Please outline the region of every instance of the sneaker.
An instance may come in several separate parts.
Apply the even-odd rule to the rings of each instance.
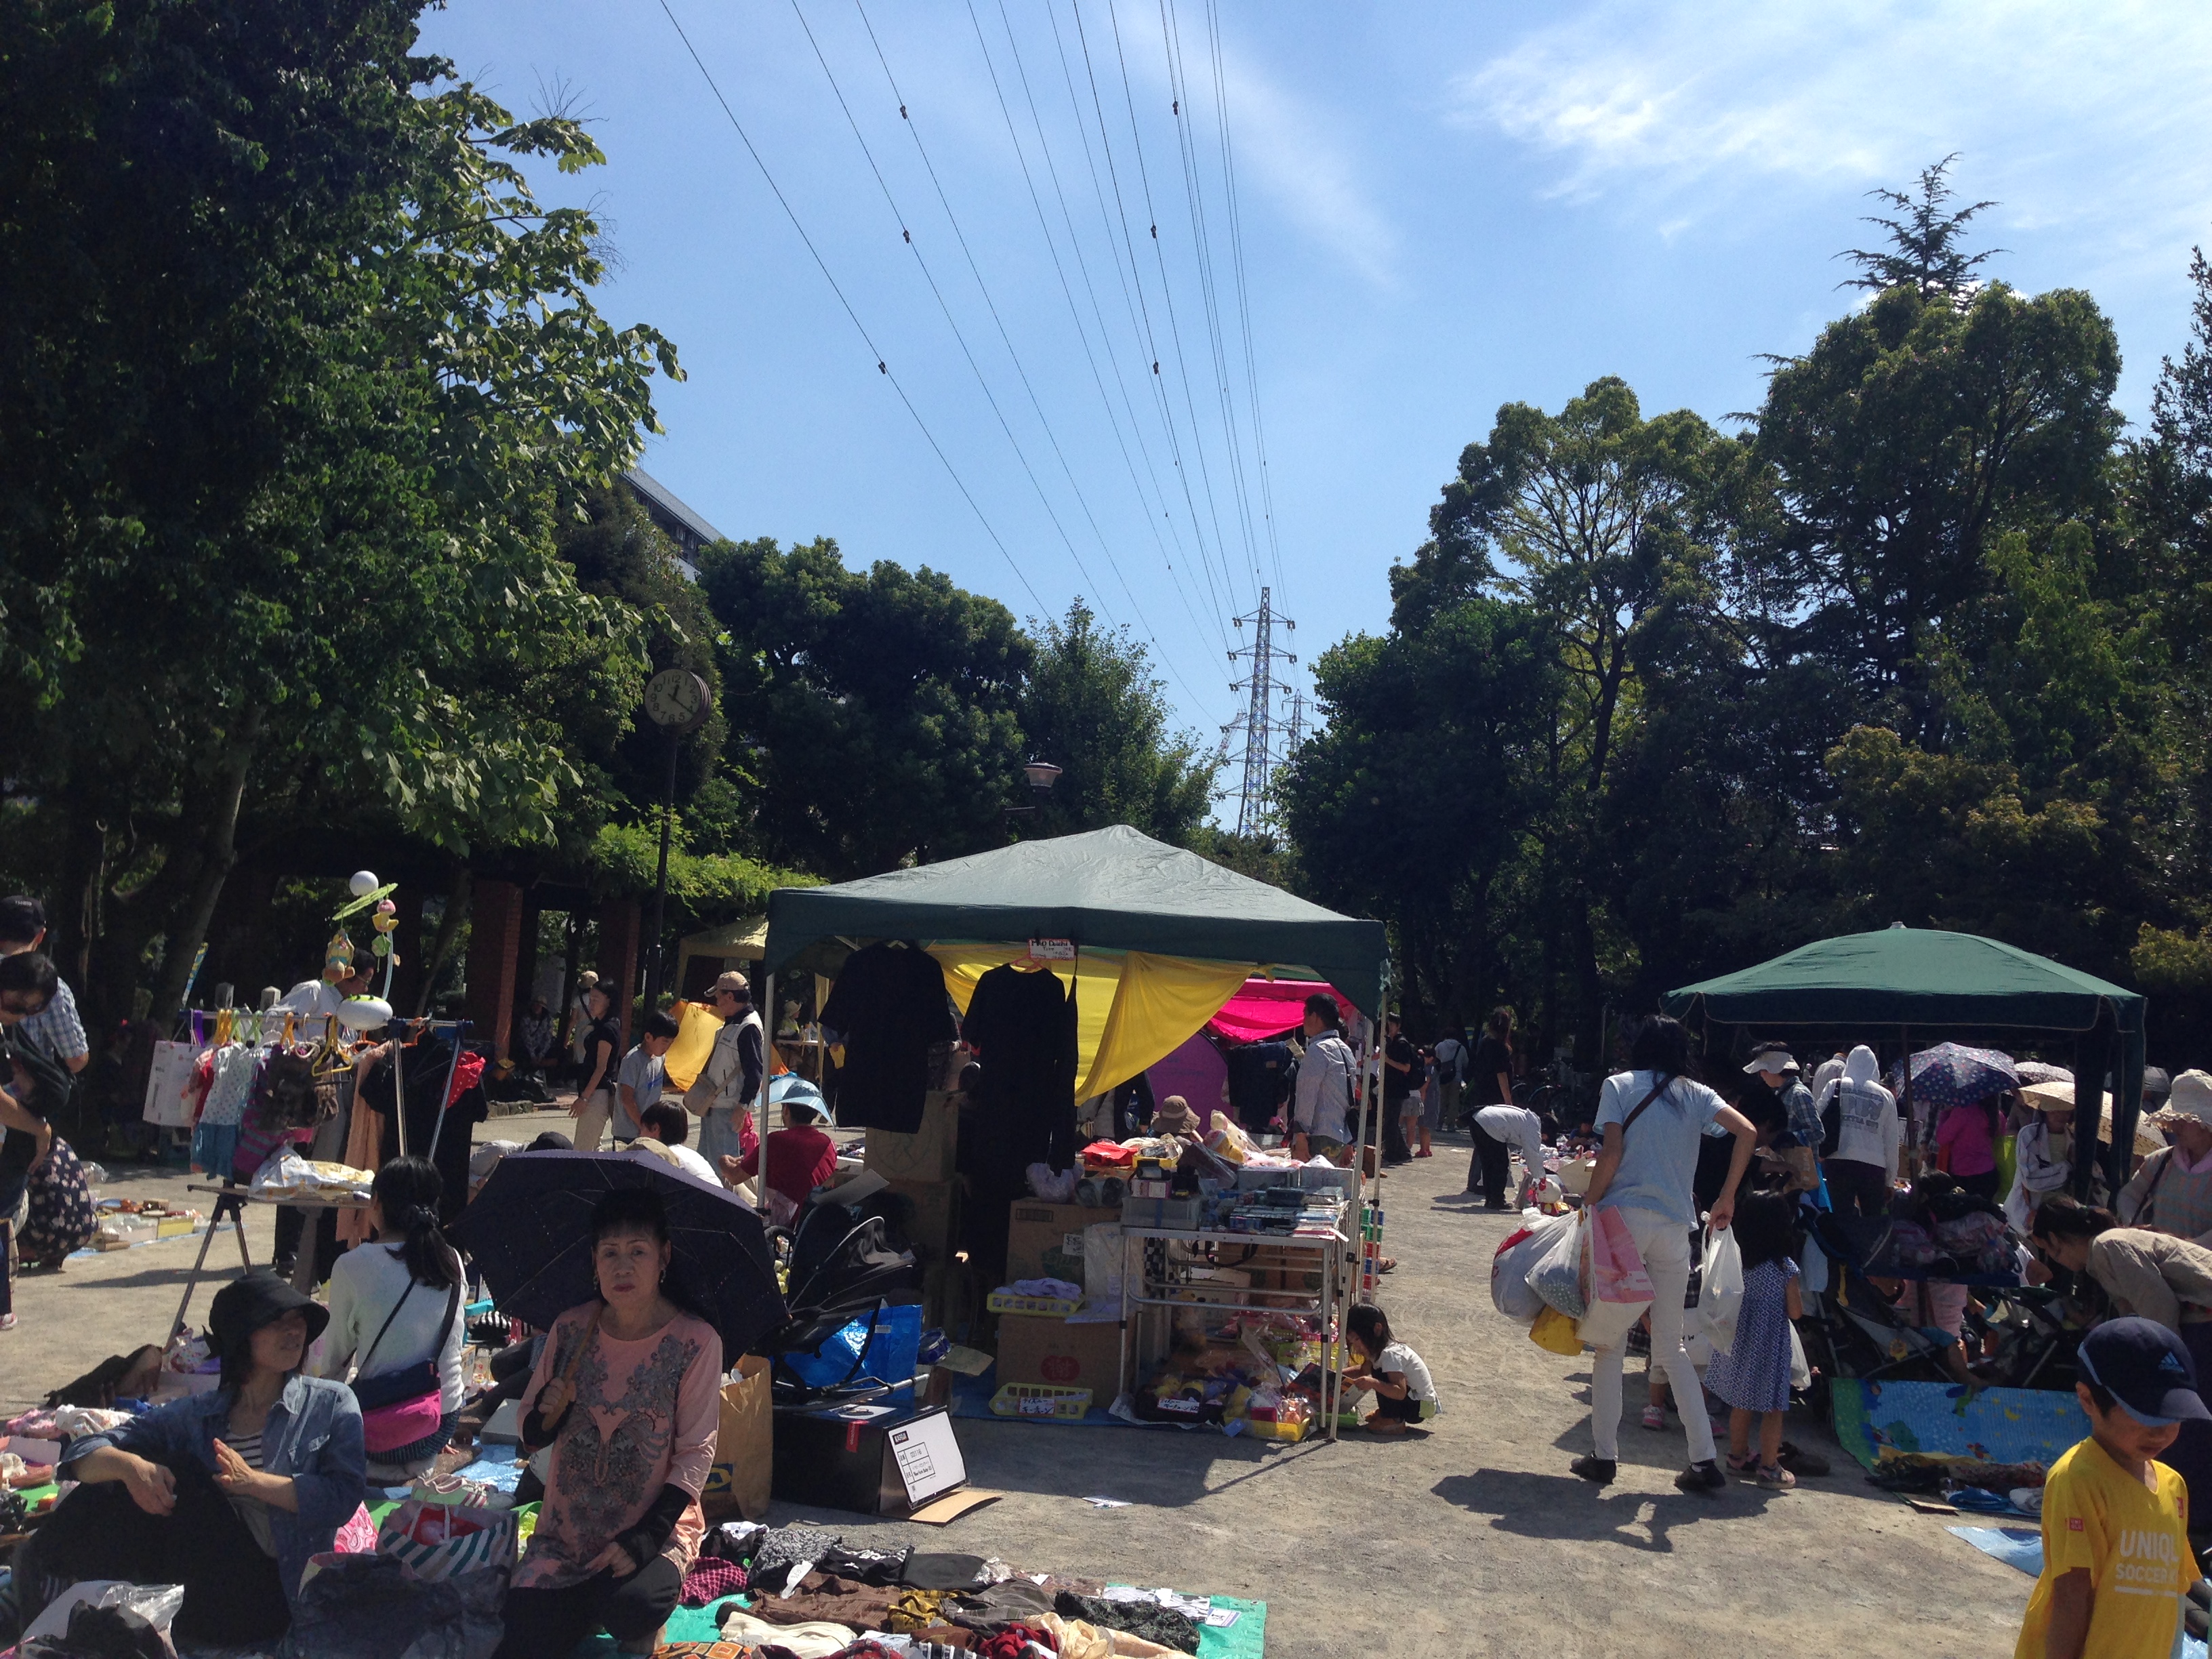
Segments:
[[[1665,1409],[1662,1405],[1647,1405],[1643,1410],[1641,1417],[1642,1426],[1648,1431],[1662,1431],[1668,1427]]]
[[[1714,1492],[1725,1489],[1728,1479],[1714,1460],[1691,1464],[1675,1477],[1674,1483],[1678,1488],[1686,1492]]]
[[[1793,1489],[1797,1483],[1795,1475],[1778,1464],[1772,1466],[1761,1466],[1757,1472],[1756,1485],[1762,1489],[1784,1491]]]
[[[1612,1484],[1617,1474],[1617,1460],[1601,1459],[1591,1455],[1576,1458],[1570,1465],[1571,1474],[1601,1487]]]
[[[17,1327],[17,1315],[11,1311],[4,1314],[0,1314],[0,1332],[12,1330]]]

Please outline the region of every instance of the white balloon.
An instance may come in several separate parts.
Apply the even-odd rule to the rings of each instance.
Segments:
[[[356,897],[364,896],[373,891],[380,884],[374,872],[364,870],[357,872],[351,876],[349,882],[349,891]]]
[[[368,997],[358,997],[343,1000],[337,1011],[337,1018],[340,1024],[356,1032],[377,1029],[389,1023],[392,1017],[393,1010],[389,1003],[380,999]]]

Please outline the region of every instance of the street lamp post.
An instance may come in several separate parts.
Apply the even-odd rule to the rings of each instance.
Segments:
[[[1002,817],[1011,822],[1013,817],[1038,813],[1049,795],[1054,783],[1062,772],[1062,768],[1048,761],[1032,760],[1024,763],[1023,770],[1033,796],[1031,803],[1025,805],[1001,805]]]
[[[670,668],[655,674],[647,684],[644,702],[647,714],[667,735],[667,758],[655,884],[647,938],[649,941],[644,1000],[647,1013],[655,1011],[661,987],[665,893],[672,837],[679,747],[682,738],[702,726],[712,711],[712,693],[703,679],[685,669]]]

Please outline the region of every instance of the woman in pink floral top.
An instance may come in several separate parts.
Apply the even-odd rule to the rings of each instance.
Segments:
[[[568,1310],[556,1322],[521,1401],[525,1449],[554,1448],[539,1520],[506,1598],[504,1639],[495,1659],[536,1659],[566,1653],[602,1627],[629,1652],[652,1652],[704,1531],[698,1498],[713,1458],[718,1425],[722,1348],[714,1328],[674,1304],[663,1291],[671,1256],[665,1211],[656,1194],[633,1188],[608,1194],[593,1217],[593,1255],[600,1299]]]

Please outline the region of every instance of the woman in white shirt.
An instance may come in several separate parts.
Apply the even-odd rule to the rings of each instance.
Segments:
[[[404,1445],[371,1449],[368,1468],[371,1484],[404,1482],[433,1465],[453,1432],[464,1396],[460,1360],[466,1322],[461,1314],[462,1274],[459,1256],[445,1240],[436,1218],[443,1184],[436,1169],[425,1158],[408,1157],[388,1161],[375,1176],[368,1216],[374,1239],[342,1255],[333,1266],[329,1287],[330,1321],[317,1373],[342,1380],[358,1364],[357,1383],[434,1363],[440,1419],[435,1431]]]

